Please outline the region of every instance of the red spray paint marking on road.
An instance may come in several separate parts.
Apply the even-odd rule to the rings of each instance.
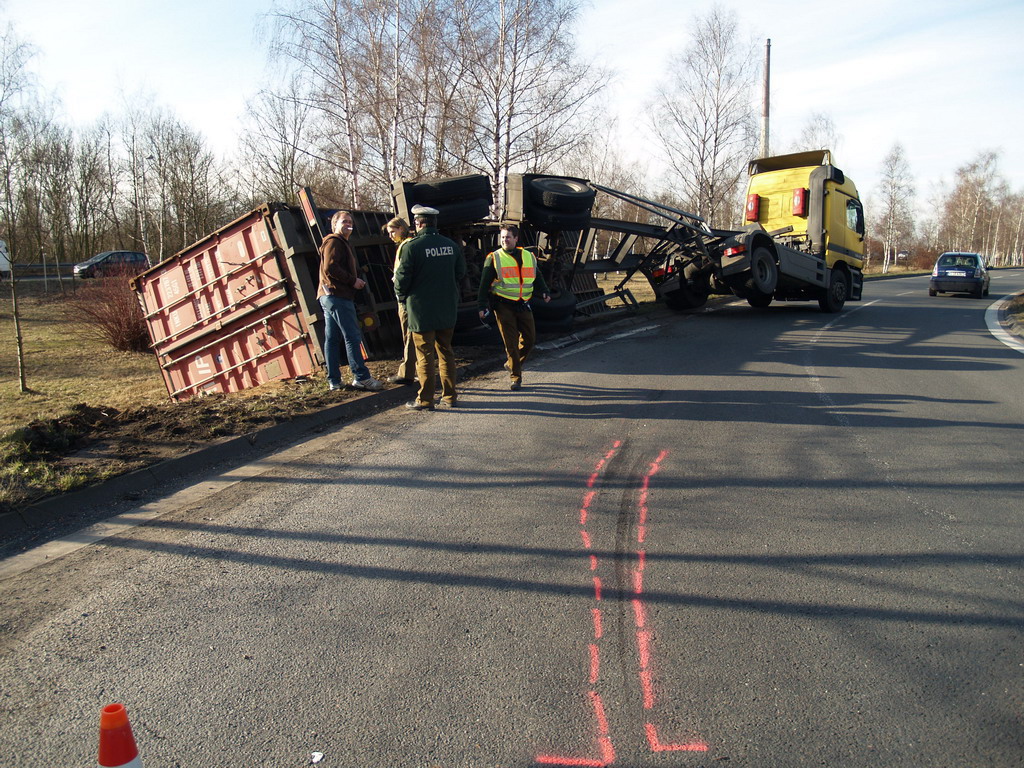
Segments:
[[[601,755],[599,759],[573,757],[547,754],[536,756],[535,761],[542,764],[565,766],[591,766],[595,768],[605,768],[615,761],[615,751],[610,737],[607,718],[602,699],[596,691],[591,689],[588,693],[598,728],[597,739]],[[600,608],[594,607],[592,611],[594,642],[588,644],[589,662],[588,683],[594,687],[599,680],[600,666],[600,649],[598,643],[603,637],[602,618]],[[591,550],[591,539],[586,527],[590,507],[596,495],[596,491],[590,490],[584,494],[579,514],[580,534],[584,549]],[[616,441],[612,447],[598,463],[587,482],[587,488],[592,489],[600,477],[603,469],[620,447],[621,441]],[[600,577],[592,576],[595,602],[599,604],[602,600],[602,583]],[[590,572],[596,571],[599,564],[597,556],[593,554],[588,554]]]
[[[708,745],[700,741],[696,741],[679,744],[663,744],[659,739],[654,725],[650,723],[645,723],[645,729],[647,738],[652,751],[658,752],[673,751],[704,752],[708,751]]]
[[[637,633],[640,663],[641,669],[648,669],[650,662],[650,647],[651,635],[649,631],[644,630]]]
[[[633,605],[638,652],[639,670],[639,678],[643,699],[644,710],[653,710],[655,703],[655,699],[651,665],[652,659],[652,632],[647,628],[648,623],[645,605],[643,601],[643,575],[646,564],[646,551],[643,547],[646,535],[646,524],[648,516],[648,503],[650,487],[650,480],[660,469],[661,463],[668,456],[668,451],[661,451],[643,479],[638,503],[640,523],[637,530],[637,565],[633,575],[634,591]],[[648,722],[645,726],[645,733],[650,747],[654,752],[677,751],[703,752],[708,750],[708,746],[704,742],[696,741],[680,744],[668,744],[660,742],[655,726]]]
[[[640,599],[633,599],[632,602],[635,623],[638,629],[643,629],[646,625],[646,610],[643,601]]]
[[[643,700],[643,708],[649,710],[654,708],[654,695],[650,669],[640,669],[639,676]]]
[[[599,674],[600,665],[599,650],[597,645],[593,643],[589,644],[590,660],[590,672],[588,680],[591,685],[594,685],[597,681]]]
[[[652,679],[653,637],[649,629],[646,608],[643,599],[643,576],[646,564],[646,552],[643,546],[646,539],[650,480],[658,471],[668,452],[662,450],[642,480],[638,500],[639,522],[637,528],[637,564],[632,575],[634,596],[631,601],[636,629],[640,681],[644,709],[654,709],[655,697]],[[603,635],[601,610],[593,607],[592,612],[594,641],[588,645],[589,659],[588,683],[593,687],[588,692],[598,728],[597,738],[601,755],[600,759],[571,757],[558,755],[540,755],[535,758],[536,763],[565,766],[583,766],[597,768],[607,768],[615,761],[615,752],[610,736],[607,717],[601,695],[594,689],[600,677],[600,649],[597,642]],[[650,749],[655,752],[677,751],[704,752],[708,750],[707,743],[696,741],[678,744],[660,742],[655,725],[649,722],[643,726]],[[597,491],[588,491],[584,496],[580,512],[581,538],[585,549],[591,549],[591,539],[585,528],[590,508]],[[587,482],[587,488],[594,488],[606,463],[614,456],[621,444],[618,440],[599,462]],[[600,578],[593,576],[595,601],[600,603],[602,599],[602,584]],[[590,571],[597,571],[598,556],[589,553]]]

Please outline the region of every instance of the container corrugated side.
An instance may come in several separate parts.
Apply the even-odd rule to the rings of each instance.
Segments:
[[[206,392],[235,392],[274,380],[308,376],[319,368],[319,351],[312,340],[307,313],[302,310],[284,250],[295,251],[294,244],[281,244],[279,231],[272,226],[272,216],[291,216],[281,204],[270,204],[252,212],[135,278],[134,284],[144,309],[154,351],[158,358],[170,397],[181,400]]]

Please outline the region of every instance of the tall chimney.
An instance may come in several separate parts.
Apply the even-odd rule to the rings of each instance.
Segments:
[[[764,69],[763,94],[762,119],[760,149],[760,156],[765,157],[769,156],[769,125],[770,103],[770,56],[771,42],[768,38],[766,42]]]

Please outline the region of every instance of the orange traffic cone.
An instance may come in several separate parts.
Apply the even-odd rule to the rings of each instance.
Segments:
[[[101,709],[98,765],[102,768],[143,768],[138,752],[125,707],[117,702]]]

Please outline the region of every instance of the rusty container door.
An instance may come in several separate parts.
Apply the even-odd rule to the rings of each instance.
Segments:
[[[316,254],[303,229],[295,225],[295,213],[282,204],[272,203],[255,210],[135,278],[133,284],[142,303],[151,338],[169,394],[173,399],[186,399],[201,393],[240,391],[270,381],[308,376],[318,369],[323,359],[309,327],[315,322],[315,277],[308,274]]]

